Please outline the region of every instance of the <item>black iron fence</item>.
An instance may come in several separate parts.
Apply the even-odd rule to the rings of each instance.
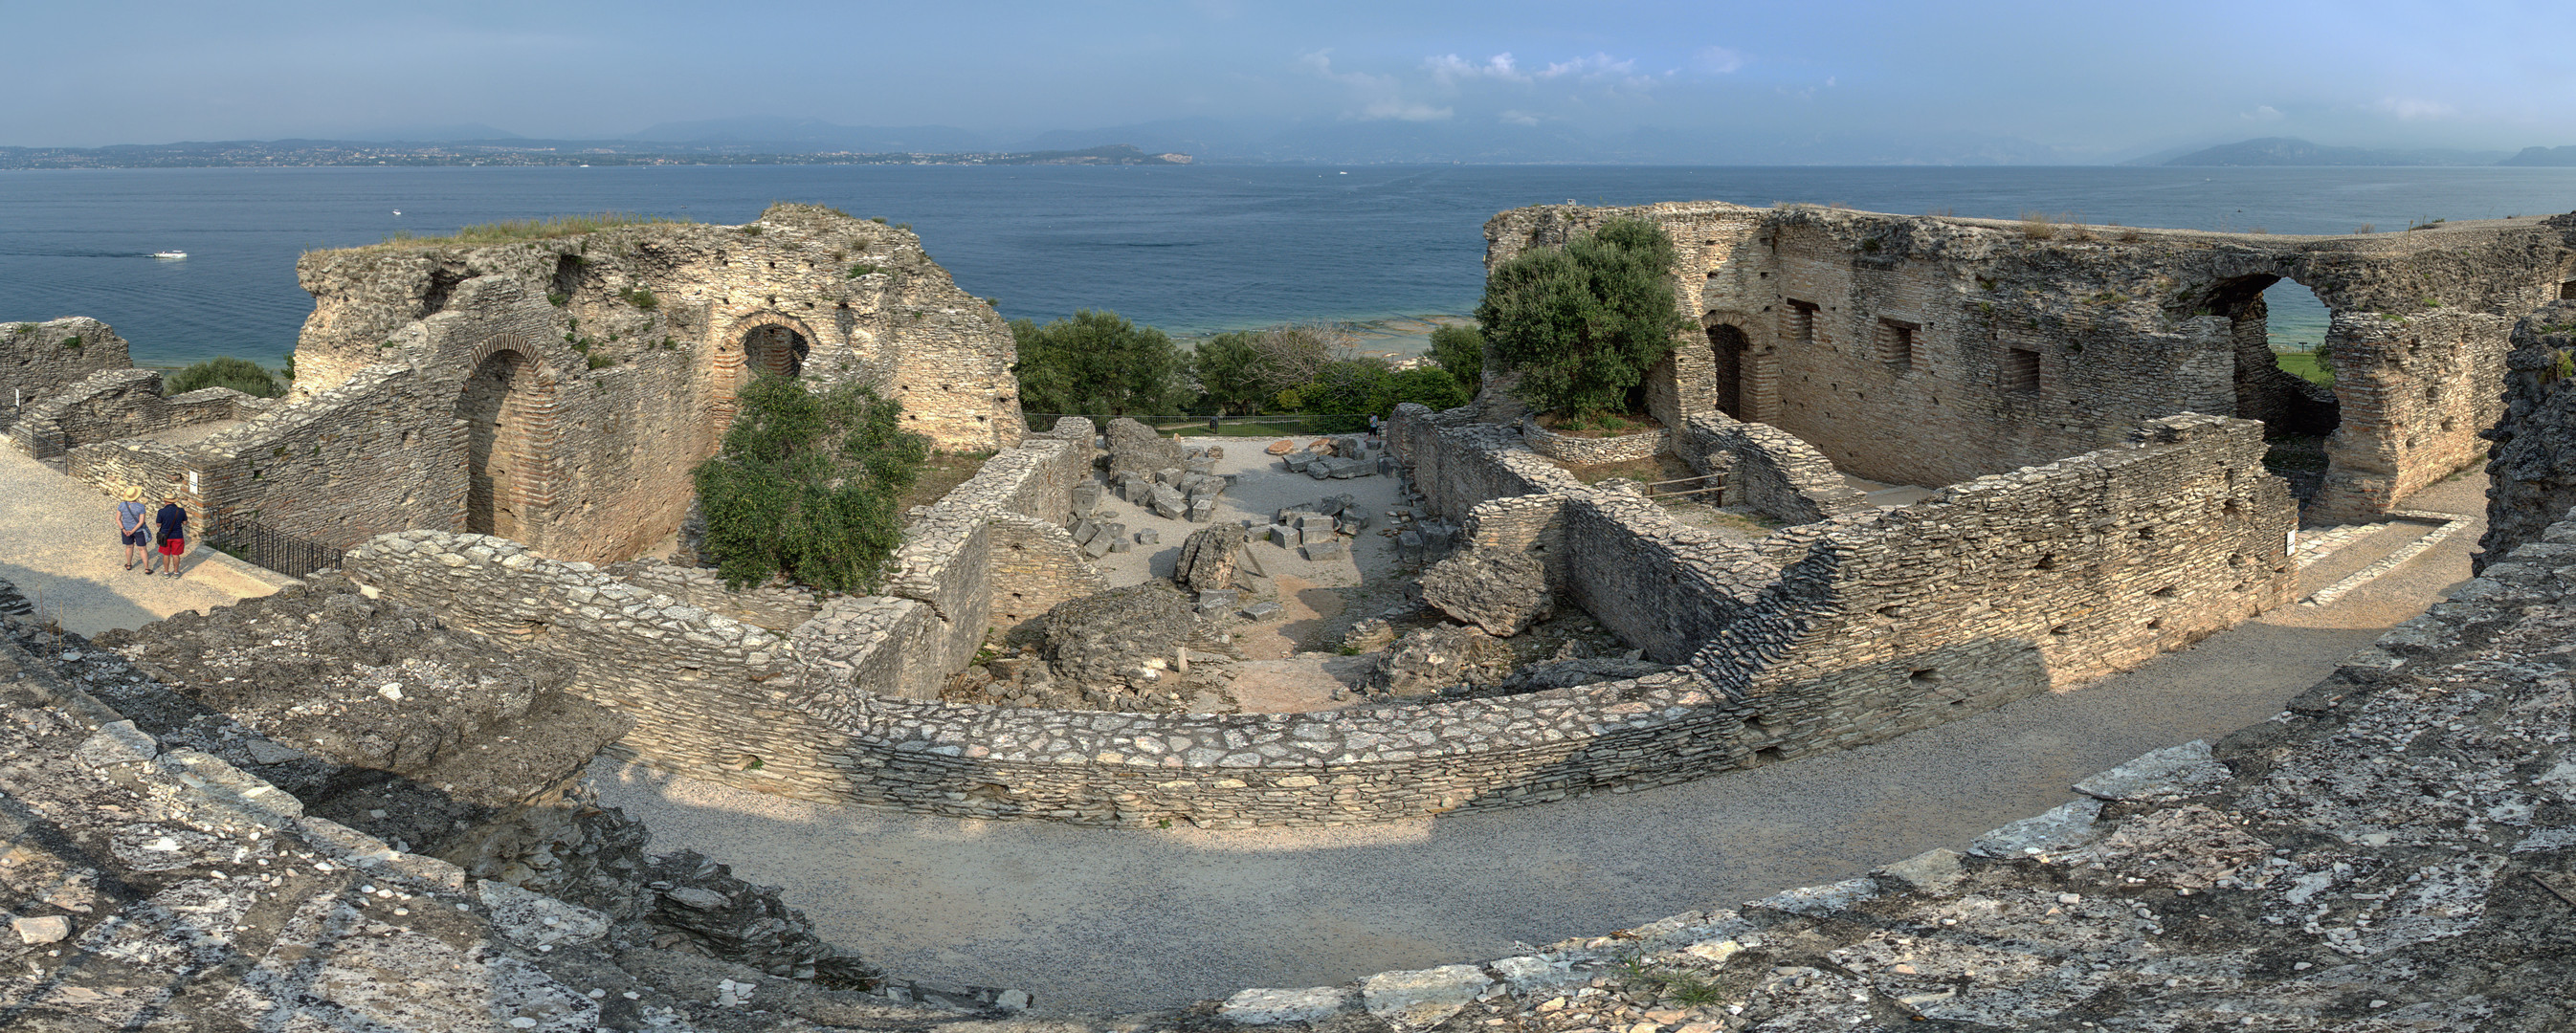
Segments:
[[[294,578],[303,578],[315,571],[338,567],[344,551],[313,540],[289,534],[248,519],[236,517],[224,520],[208,538],[207,544],[245,561]]]
[[[1226,416],[1217,418],[1217,429],[1210,430],[1211,417],[1204,415],[1124,415],[1162,431],[1175,431],[1192,436],[1213,433],[1226,436],[1281,436],[1297,434],[1353,433],[1368,429],[1370,422],[1368,414],[1301,414]],[[1051,432],[1056,422],[1065,417],[1079,415],[1092,421],[1097,429],[1122,416],[1089,414],[1022,413],[1033,433]]]

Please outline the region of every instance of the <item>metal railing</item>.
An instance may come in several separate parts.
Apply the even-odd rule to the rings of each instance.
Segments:
[[[245,518],[233,517],[225,520],[209,535],[207,544],[245,561],[293,578],[303,578],[318,570],[337,568],[345,551],[313,540],[289,534]]]

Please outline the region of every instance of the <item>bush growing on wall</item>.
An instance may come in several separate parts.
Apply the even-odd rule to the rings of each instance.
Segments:
[[[795,379],[762,375],[738,394],[739,411],[718,453],[692,471],[707,527],[705,543],[727,585],[740,589],[784,574],[798,582],[829,591],[873,592],[881,585],[886,561],[902,539],[900,498],[922,473],[931,447],[927,437],[900,430],[901,404],[862,386],[842,385],[818,396]]]
[[[1671,239],[1661,228],[1642,220],[1618,218],[1558,249],[1530,250],[1498,266],[1490,276],[1476,317],[1500,367],[1521,374],[1513,395],[1536,410],[1575,416],[1628,411],[1647,370],[1670,353],[1689,321],[1678,311],[1671,269],[1675,254]]]
[[[236,357],[224,356],[191,365],[163,380],[163,395],[172,396],[211,387],[226,387],[257,397],[276,397],[284,392],[276,379],[254,362]]]

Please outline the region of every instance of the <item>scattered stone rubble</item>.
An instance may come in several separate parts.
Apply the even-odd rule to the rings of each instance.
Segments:
[[[2546,1031],[2576,1027],[2576,856],[2576,664],[2564,644],[2576,638],[2576,522],[2556,523],[2427,614],[2398,627],[2272,718],[2221,740],[2159,750],[2077,784],[2082,800],[1982,836],[1964,853],[1941,848],[1845,882],[1805,888],[1490,962],[1379,974],[1336,987],[1246,990],[1196,1010],[1242,1024],[1342,1029],[1689,1032],[1913,1029],[2097,1030]]]
[[[550,808],[593,830],[590,855],[561,857],[547,869],[587,866],[597,879],[538,891],[412,851],[317,813],[310,801],[338,802],[334,787],[367,783],[372,794],[399,776],[334,765],[196,705],[113,652],[34,620],[10,618],[0,658],[0,900],[0,1025],[12,1029],[684,1030],[929,1029],[1027,1006],[1027,994],[994,990],[945,992],[884,981],[863,964],[814,937],[809,923],[768,888],[750,886],[695,854],[645,858],[645,831],[616,813],[566,799]],[[349,613],[325,593],[311,612]],[[137,706],[133,717],[101,701],[109,695]],[[267,779],[282,774],[312,799]]]
[[[1483,548],[1453,556],[1430,567],[1421,577],[1422,599],[1458,621],[1475,625],[1493,636],[1509,637],[1552,615],[1554,605],[1541,564],[1525,551]]]

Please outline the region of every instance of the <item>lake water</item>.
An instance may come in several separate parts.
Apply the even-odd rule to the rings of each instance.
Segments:
[[[1305,319],[1364,320],[1471,311],[1481,290],[1482,223],[1496,211],[1536,203],[1630,204],[1666,200],[1838,203],[1865,210],[2009,218],[2033,211],[2132,225],[2310,234],[2401,229],[2413,222],[2576,210],[2576,169],[1724,168],[1519,166],[839,167],[686,167],[193,169],[0,172],[0,322],[89,314],[115,326],[143,364],[171,366],[229,353],[273,364],[290,349],[311,301],[296,285],[292,264],[303,249],[375,243],[398,229],[433,235],[492,220],[611,210],[729,223],[747,221],[773,200],[809,201],[912,225],[966,291],[998,299],[1005,315],[1048,320],[1084,307],[1109,309],[1183,336]],[[2311,295],[2285,281],[2273,294],[2274,325],[2286,339],[2316,340],[2324,316]],[[152,260],[151,251],[186,250],[185,261]]]

